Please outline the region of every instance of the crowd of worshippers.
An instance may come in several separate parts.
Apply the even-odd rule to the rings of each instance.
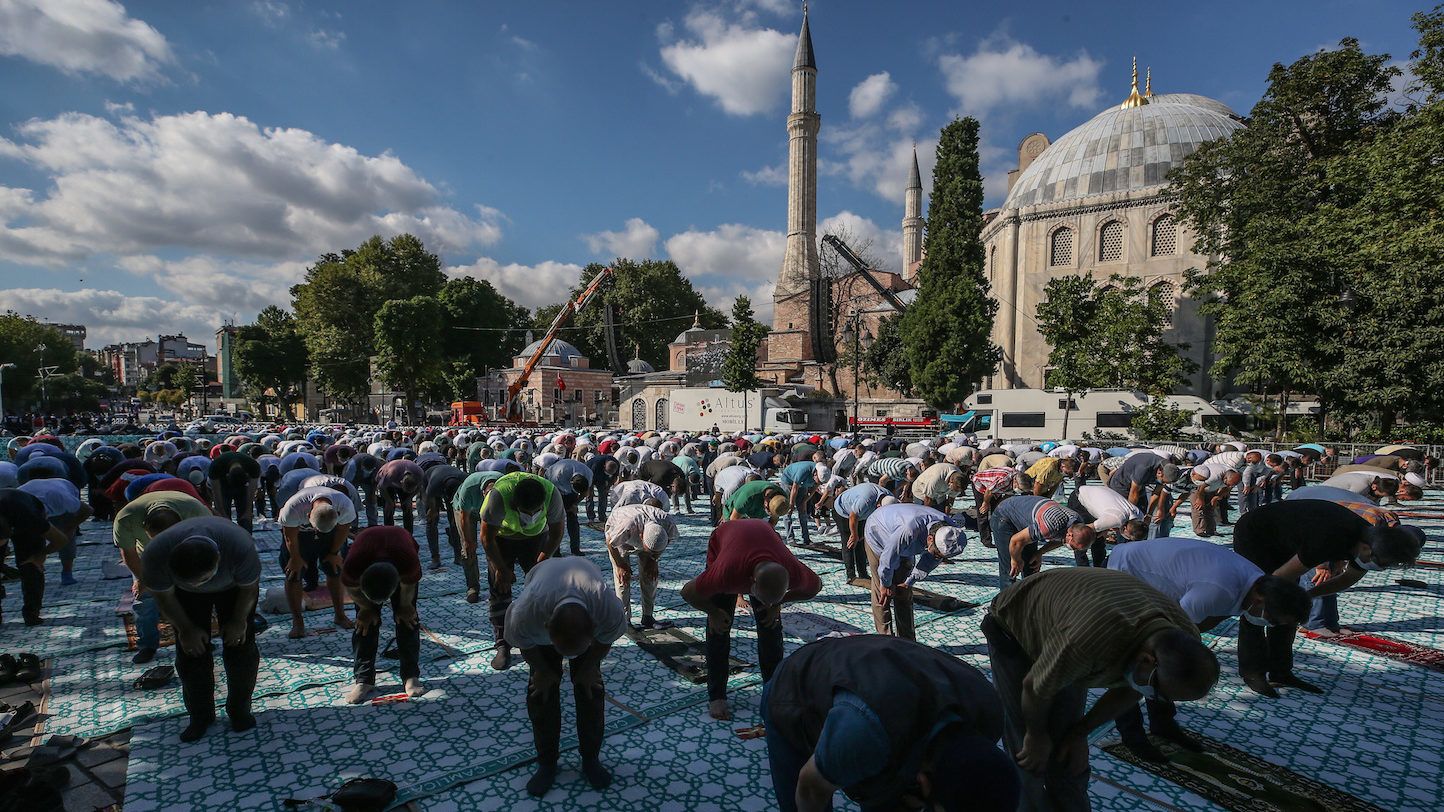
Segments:
[[[1264,452],[1236,444],[1206,449],[977,444],[963,437],[916,442],[846,435],[772,436],[485,431],[477,429],[344,431],[333,428],[232,436],[218,443],[169,433],[143,443],[114,446],[89,438],[72,453],[55,437],[16,438],[0,468],[0,542],[13,549],[25,625],[44,624],[45,558],[60,556],[62,589],[74,583],[75,539],[86,519],[110,522],[119,559],[131,573],[138,664],[157,657],[162,619],[172,627],[187,722],[179,738],[194,742],[217,721],[211,625],[218,627],[227,686],[224,708],[232,731],[249,730],[259,659],[256,636],[261,563],[251,532],[259,520],[279,526],[291,639],[307,636],[302,599],[325,582],[336,626],[352,631],[355,704],[374,696],[382,609],[391,606],[403,693],[421,696],[419,594],[424,569],[462,568],[470,604],[485,600],[495,642],[491,668],[508,670],[518,654],[531,671],[525,702],[539,758],[526,791],[540,797],[556,782],[561,733],[560,680],[567,669],[574,688],[582,775],[597,790],[612,782],[601,756],[605,708],[602,661],[627,629],[658,630],[659,561],[678,536],[678,517],[706,501],[712,527],[703,569],[681,587],[680,598],[705,616],[708,711],[718,721],[733,718],[727,695],[731,634],[738,609],[752,615],[762,678],[761,719],[779,808],[826,809],[839,789],[868,809],[1087,809],[1088,733],[1112,720],[1126,745],[1144,759],[1167,760],[1155,740],[1197,751],[1201,744],[1177,721],[1176,704],[1205,697],[1219,679],[1219,662],[1199,634],[1237,618],[1239,679],[1261,697],[1278,697],[1280,689],[1323,692],[1293,670],[1293,642],[1299,625],[1326,635],[1342,631],[1335,595],[1373,571],[1411,564],[1425,539],[1387,506],[1423,497],[1425,465],[1412,456],[1374,455],[1343,462],[1323,446]],[[981,618],[992,675],[915,641],[914,598],[926,576],[959,556],[971,536],[996,554],[999,591]],[[821,638],[784,657],[782,609],[820,594],[821,579],[793,553],[799,546],[840,556],[849,582],[867,582],[876,634]],[[602,534],[613,580],[582,555],[581,513]],[[1077,566],[1041,570],[1045,553],[1067,545]],[[1183,508],[1198,539],[1171,536]],[[1205,540],[1232,522],[1232,546]],[[632,611],[632,581],[639,585],[640,613]],[[1086,709],[1089,688],[1108,689]]]

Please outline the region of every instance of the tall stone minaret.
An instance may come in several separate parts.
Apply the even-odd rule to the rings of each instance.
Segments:
[[[914,145],[910,180],[905,195],[905,210],[902,222],[902,272],[904,279],[911,283],[916,283],[917,270],[915,267],[922,258],[923,235],[922,200],[922,187],[916,149]]]
[[[774,294],[774,333],[769,337],[768,356],[773,361],[795,361],[810,360],[818,356],[813,320],[816,313],[821,312],[817,282],[821,277],[816,240],[817,204],[817,139],[821,120],[816,111],[816,68],[806,4],[792,72],[792,107],[787,122],[789,141],[787,228],[787,240],[784,258]]]

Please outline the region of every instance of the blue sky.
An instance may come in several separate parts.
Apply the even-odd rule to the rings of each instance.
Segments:
[[[91,327],[90,346],[179,330],[201,339],[226,317],[245,322],[264,304],[288,302],[288,289],[318,254],[355,245],[371,233],[417,232],[454,273],[484,277],[528,307],[558,301],[583,264],[619,256],[673,258],[717,307],[747,292],[765,317],[783,243],[788,74],[801,17],[798,4],[773,0],[709,2],[530,2],[251,0],[0,0],[0,280],[8,309]],[[843,223],[896,268],[907,161],[916,142],[928,188],[936,132],[957,113],[980,118],[990,204],[999,204],[1018,141],[1033,130],[1057,137],[1128,94],[1130,57],[1153,69],[1155,92],[1201,92],[1246,113],[1261,94],[1269,67],[1350,36],[1403,62],[1416,43],[1407,16],[1424,5],[1380,0],[1241,3],[1116,2],[1004,4],[817,0],[811,10],[821,115],[819,210],[824,230]]]

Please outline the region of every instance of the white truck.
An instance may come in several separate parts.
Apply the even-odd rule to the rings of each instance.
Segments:
[[[755,390],[744,393],[732,392],[722,388],[698,387],[671,389],[668,410],[668,428],[674,430],[707,432],[714,426],[725,432],[737,432],[759,427],[763,432],[779,432],[783,433],[806,430],[808,421],[806,412],[788,405],[785,401],[765,395],[763,391]]]
[[[1102,432],[1131,436],[1130,427],[1135,413],[1148,402],[1148,397],[1138,391],[1113,389],[1071,393],[1072,403],[1068,402],[1069,394],[1059,390],[1015,389],[995,389],[976,392],[965,401],[966,413],[947,422],[950,428],[960,429],[981,439],[1012,440],[1058,440]],[[1202,439],[1231,439],[1217,431],[1225,424],[1219,410],[1198,396],[1170,395],[1166,399],[1171,405],[1194,411],[1190,427],[1183,432],[1197,435]]]

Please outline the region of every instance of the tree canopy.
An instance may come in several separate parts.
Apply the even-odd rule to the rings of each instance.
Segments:
[[[296,319],[289,313],[276,306],[268,306],[259,313],[253,323],[237,329],[232,357],[237,377],[255,402],[264,402],[268,390],[272,392],[286,418],[293,418],[294,394],[305,385],[308,357],[305,341],[299,331]]]
[[[3,406],[10,411],[20,411],[29,403],[39,403],[38,375],[41,367],[57,367],[53,374],[57,376],[75,372],[79,367],[79,358],[69,338],[56,327],[42,323],[29,316],[8,312],[0,314],[0,363],[10,363],[16,366],[3,372]],[[47,384],[47,402],[51,393]]]
[[[443,307],[433,296],[416,296],[408,299],[393,299],[382,304],[375,317],[374,331],[376,351],[377,371],[384,383],[405,395],[408,411],[421,395],[438,387],[442,381],[442,331]]]

